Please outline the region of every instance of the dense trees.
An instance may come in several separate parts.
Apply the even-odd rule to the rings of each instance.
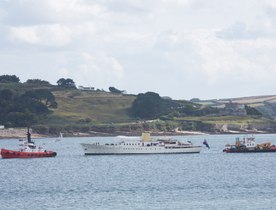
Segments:
[[[135,117],[142,119],[154,119],[158,118],[166,120],[167,119],[173,119],[174,117],[195,116],[207,115],[214,114],[218,114],[219,112],[218,108],[207,107],[203,108],[201,105],[192,103],[193,102],[185,101],[174,100],[167,98],[162,98],[156,93],[152,92],[148,92],[144,94],[138,94],[136,99],[134,101],[130,110],[131,114]]]
[[[152,119],[157,117],[164,111],[163,108],[163,99],[159,95],[159,94],[152,92],[148,92],[144,94],[138,94],[132,105],[131,112],[135,117],[137,117],[145,119]]]
[[[56,107],[57,105],[54,95],[48,90],[29,90],[21,94],[12,90],[8,89],[2,89],[0,92],[0,123],[9,126],[15,126],[13,127],[22,126],[29,126],[34,123],[38,120],[41,119],[49,113],[48,107]]]
[[[75,83],[72,79],[68,78],[67,79],[63,78],[59,79],[57,82],[58,86],[65,88],[69,88],[76,89],[76,87]]]
[[[0,124],[6,125],[8,127],[29,126],[45,118],[50,112],[49,108],[57,108],[57,103],[54,96],[49,89],[32,89],[28,86],[24,86],[20,81],[18,77],[14,75],[0,75],[0,84],[3,83],[1,86],[0,89]],[[24,83],[29,84],[35,84],[32,87],[48,86],[50,83],[46,81],[38,79],[29,79]],[[17,85],[9,85],[3,84],[6,83],[20,83]],[[66,82],[71,82],[70,80]]]
[[[19,81],[20,81],[18,77],[14,75],[1,75],[0,78],[0,83],[6,83],[10,82],[19,83]]]
[[[39,79],[29,79],[25,82],[28,84],[43,85],[49,85],[51,84],[47,81]]]
[[[109,91],[112,93],[119,94],[123,93],[124,91],[118,89],[114,87],[109,87]]]
[[[22,96],[24,98],[33,100],[38,101],[43,104],[47,107],[54,108],[58,107],[57,106],[54,95],[48,90],[46,89],[37,89],[35,90],[29,90],[25,92]]]
[[[262,114],[256,109],[247,105],[245,105],[246,114],[248,115],[252,115],[261,116]]]

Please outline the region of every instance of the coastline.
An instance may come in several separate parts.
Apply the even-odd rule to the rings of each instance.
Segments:
[[[10,128],[8,129],[0,129],[0,139],[11,139],[22,138],[26,138],[27,133],[27,129],[25,128]],[[39,134],[35,132],[34,131],[33,133],[31,128],[30,130],[32,134],[32,138],[44,138],[48,136],[46,135]]]
[[[211,132],[189,131],[183,131],[175,130],[173,131],[168,132],[156,131],[144,131],[146,132],[150,132],[152,136],[179,136],[200,135],[212,135],[231,134],[235,134],[239,135],[246,134],[268,134],[268,132],[258,131],[254,130],[240,131],[232,131],[232,130],[216,132]],[[140,131],[130,132],[119,132],[119,131],[112,133],[108,133],[91,131],[89,132],[71,132],[63,133],[65,138],[66,137],[105,137],[126,136],[141,136],[141,132]],[[1,129],[0,132],[0,139],[7,139],[26,138],[26,132],[27,132],[26,128],[10,128],[8,129]],[[32,136],[32,138],[54,138],[59,136],[57,135],[49,134],[49,135],[37,133],[37,132],[31,130]]]
[[[125,136],[141,136],[141,132],[119,132],[109,133],[90,131],[92,132],[76,132],[64,133],[64,137],[106,137]],[[10,128],[8,129],[1,129],[0,132],[0,139],[9,139],[22,138],[26,138],[27,129],[23,128]],[[205,132],[191,131],[182,131],[162,132],[147,131],[145,132],[150,132],[152,136],[174,136],[201,135],[207,135],[210,134]],[[54,138],[58,136],[56,135],[51,135],[53,134],[48,135],[36,133],[36,132],[31,130],[32,138]]]

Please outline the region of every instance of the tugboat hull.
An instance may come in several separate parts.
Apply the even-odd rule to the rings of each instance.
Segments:
[[[223,152],[230,153],[261,153],[272,152],[276,152],[276,148],[272,148],[274,149],[264,149],[260,150],[262,149],[247,150],[240,150],[228,149],[224,149]]]
[[[54,157],[58,154],[56,152],[50,151],[38,151],[34,152],[18,151],[13,150],[1,149],[1,154],[2,158],[6,159],[11,158],[41,158],[50,157]]]
[[[271,142],[266,142],[259,144],[256,143],[254,137],[245,137],[241,140],[238,138],[236,138],[236,140],[235,144],[229,145],[231,144],[227,144],[226,147],[228,147],[224,149],[223,152],[230,153],[263,153],[272,152],[276,152],[276,147],[274,144],[273,146]]]

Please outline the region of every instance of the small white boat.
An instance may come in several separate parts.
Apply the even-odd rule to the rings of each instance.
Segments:
[[[191,142],[181,141],[173,139],[151,139],[149,133],[143,133],[141,140],[128,140],[124,139],[119,142],[102,144],[98,142],[94,143],[81,143],[85,155],[112,155],[133,154],[173,154],[196,153],[200,153],[202,147],[193,145]]]

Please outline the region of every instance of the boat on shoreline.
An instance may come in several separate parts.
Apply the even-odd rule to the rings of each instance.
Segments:
[[[256,143],[254,137],[245,137],[242,139],[236,138],[236,140],[235,144],[227,144],[225,150],[224,148],[223,152],[228,153],[251,153],[276,152],[276,146],[271,144],[271,142],[266,142],[259,144]]]
[[[37,147],[33,141],[31,139],[31,135],[28,128],[27,134],[27,138],[25,139],[19,140],[23,143],[20,144],[20,148],[17,152],[17,150],[4,149],[3,147],[1,150],[1,155],[3,159],[14,158],[37,158],[54,157],[58,154],[57,153],[53,151],[48,151],[44,149],[41,147]]]
[[[191,142],[185,141],[181,141],[173,139],[151,139],[149,133],[143,133],[140,140],[130,140],[124,139],[116,143],[108,143],[102,144],[98,142],[94,143],[81,143],[85,155],[122,155],[127,154],[125,155],[136,154],[175,154],[196,153],[200,153],[202,147],[193,145]]]

